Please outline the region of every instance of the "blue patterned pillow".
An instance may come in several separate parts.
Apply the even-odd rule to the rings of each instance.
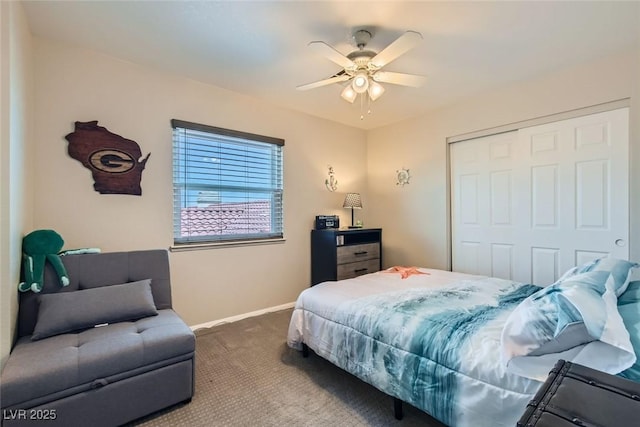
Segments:
[[[628,286],[626,290],[618,299],[618,310],[629,333],[631,343],[635,351],[636,357],[640,358],[640,281],[633,281]],[[639,382],[640,382],[640,360],[636,360],[634,365],[620,374],[620,376]]]
[[[640,280],[640,264],[612,258],[602,258],[568,271],[555,283],[537,292],[526,299],[510,314],[502,333],[502,352],[503,362],[509,371],[532,378],[545,374],[559,357],[612,373],[617,373],[633,364],[635,357],[626,329],[620,314],[616,308],[617,298],[625,291],[632,280]]]
[[[574,267],[567,271],[556,283],[562,282],[576,275],[592,271],[602,271],[611,273],[615,288],[621,291],[617,295],[623,292],[628,284],[628,277],[631,269],[639,266],[639,264],[625,260],[609,257],[596,259],[581,266]]]

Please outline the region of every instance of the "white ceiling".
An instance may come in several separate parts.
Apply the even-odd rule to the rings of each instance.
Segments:
[[[363,129],[370,129],[413,117],[473,95],[575,64],[633,48],[640,49],[640,1],[494,2],[314,1],[26,1],[24,5],[33,34],[97,50],[123,59],[179,74],[295,110]],[[387,66],[384,70],[426,75],[427,83],[420,89],[387,84],[385,94],[372,104],[372,112],[360,121],[360,103],[349,104],[340,98],[341,86],[336,84],[303,92],[295,90],[296,86],[329,77],[340,70],[339,66],[314,53],[307,45],[310,41],[323,40],[344,54],[356,50],[351,38],[354,28],[371,28],[376,33],[367,48],[380,51],[407,30],[419,31],[424,38],[421,44]]]

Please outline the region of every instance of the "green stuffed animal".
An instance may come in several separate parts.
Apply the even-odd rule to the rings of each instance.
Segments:
[[[24,276],[25,281],[20,283],[18,287],[20,292],[25,292],[30,290],[37,293],[41,291],[43,287],[45,261],[49,261],[58,275],[61,286],[67,286],[70,282],[65,268],[58,254],[64,244],[62,237],[53,230],[36,230],[25,236],[22,243]]]

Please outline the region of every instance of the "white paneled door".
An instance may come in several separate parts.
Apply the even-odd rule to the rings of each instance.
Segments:
[[[607,255],[628,259],[629,214],[628,109],[624,108],[454,143],[450,146],[452,221],[452,266],[454,271],[486,275],[541,285],[553,283],[565,270],[598,257]]]

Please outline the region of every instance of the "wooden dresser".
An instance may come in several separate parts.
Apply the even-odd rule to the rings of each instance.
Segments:
[[[325,281],[333,281],[351,278],[381,270],[382,266],[381,245],[382,229],[337,229],[311,230],[311,282],[312,286]]]

